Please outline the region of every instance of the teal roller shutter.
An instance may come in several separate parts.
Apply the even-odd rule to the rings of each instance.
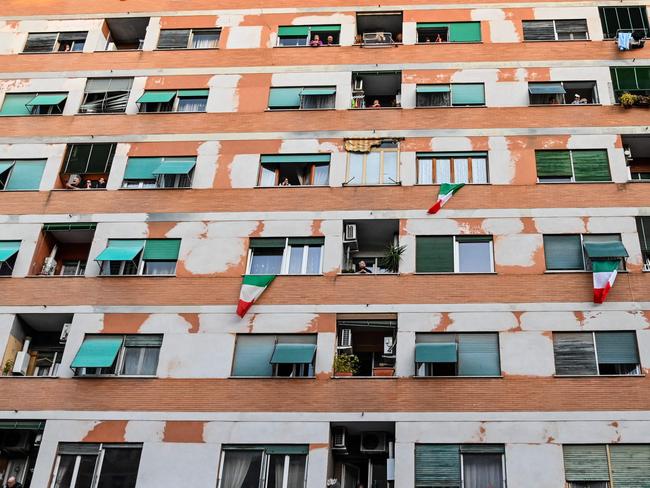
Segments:
[[[5,187],[5,190],[38,190],[39,188],[46,162],[45,160],[33,160],[16,161],[14,165],[8,181]]]
[[[415,361],[418,363],[457,363],[457,345],[454,341],[449,343],[418,343],[415,347]]]
[[[555,370],[557,375],[594,375],[598,374],[595,356],[594,342],[591,333],[577,332],[553,333],[553,342],[555,365]]]
[[[471,84],[451,84],[452,105],[485,105],[484,86],[482,83],[475,83]]]
[[[333,95],[337,92],[335,87],[314,87],[312,88],[305,88],[301,90],[301,96],[320,96]]]
[[[458,354],[459,372],[460,376],[500,376],[499,349],[498,334],[494,333],[481,333],[479,334],[459,334],[458,338],[459,342],[459,350]]]
[[[565,479],[569,482],[573,481],[577,482],[582,481],[609,481],[609,474],[607,454],[607,445],[563,445],[563,451],[565,474]]]
[[[166,160],[151,173],[155,176],[163,174],[174,175],[188,175],[196,165],[195,157],[190,159],[186,160],[177,159],[175,160]]]
[[[87,336],[81,346],[71,365],[72,368],[106,368],[111,366],[114,362],[116,358],[123,341],[122,336],[109,336],[105,337],[97,336]]]
[[[145,242],[144,240],[110,239],[107,248],[105,249],[97,256],[96,261],[131,261],[141,252],[144,246]]]
[[[546,266],[546,270],[580,270],[584,269],[584,264],[580,240],[580,236],[576,235],[544,235],[543,237]]]
[[[416,272],[454,272],[454,267],[453,238],[449,236],[418,236],[416,239]]]
[[[275,454],[284,455],[307,455],[309,451],[309,446],[305,445],[268,445],[263,447],[267,454],[271,455]]]
[[[192,90],[179,90],[178,92],[178,96],[181,97],[208,97],[209,95],[209,89],[196,89]]]
[[[31,110],[25,105],[34,98],[34,94],[17,94],[7,93],[5,96],[0,115],[31,115]]]
[[[451,91],[450,85],[416,85],[416,93],[447,93]]]
[[[67,94],[43,94],[32,98],[26,105],[29,106],[52,106],[57,105],[64,101],[67,97]]]
[[[584,245],[587,256],[591,259],[602,259],[628,257],[628,254],[621,241],[614,240],[607,242],[587,242],[585,239]]]
[[[329,162],[331,157],[330,154],[315,154],[311,155],[307,154],[280,154],[276,155],[261,155],[261,163],[306,163]]]
[[[299,344],[295,343],[287,344],[278,343],[275,346],[270,362],[273,364],[308,364],[312,362],[314,358],[316,350],[316,344]]]
[[[280,26],[278,30],[278,36],[282,37],[289,36],[304,36],[306,37],[309,33],[309,26]]]
[[[417,29],[425,29],[444,28],[448,28],[450,24],[446,23],[417,23]]]
[[[124,179],[129,180],[152,180],[156,178],[153,173],[163,162],[163,158],[159,157],[139,157],[135,158],[129,158],[127,164],[124,176]]]
[[[451,23],[449,27],[449,40],[452,42],[481,42],[481,29],[480,22],[458,22],[456,23]]]
[[[237,335],[232,376],[254,376],[267,377],[272,375],[272,367],[270,362],[272,357],[275,345],[275,336],[269,335]]]
[[[21,241],[0,241],[0,263],[3,263],[7,261],[19,251]]]
[[[624,332],[598,332],[595,334],[598,359],[599,364],[638,364],[639,362],[636,335],[634,331]]]
[[[569,151],[535,151],[537,173],[538,177],[571,177],[573,173],[571,165],[571,157]]]
[[[163,335],[143,334],[138,334],[136,335],[129,335],[125,336],[124,343],[125,347],[161,347],[163,338]]]
[[[649,468],[650,466],[650,445],[624,445],[619,444],[609,446],[612,469],[612,480],[614,488],[647,488],[650,484]]]
[[[461,453],[465,454],[505,454],[505,449],[504,445],[500,444],[465,444],[460,446]]]
[[[315,246],[324,245],[324,237],[307,237],[305,238],[288,238],[288,244],[292,246],[302,246],[306,245]]]
[[[269,103],[269,108],[298,108],[300,105],[300,95],[302,91],[302,87],[296,88],[276,88],[272,87],[270,90]]]
[[[415,446],[415,486],[423,488],[460,488],[460,454],[458,445],[443,445],[419,444]]]
[[[577,150],[572,151],[574,172],[576,181],[611,181],[609,163],[606,150]]]
[[[530,94],[538,95],[541,94],[565,94],[566,92],[562,85],[558,83],[530,83],[528,89]]]
[[[135,103],[164,103],[168,102],[172,100],[176,94],[176,91],[146,91]]]
[[[147,239],[145,244],[143,258],[146,260],[152,260],[175,261],[178,259],[179,249],[180,249],[181,239]]]
[[[249,248],[276,248],[280,247],[285,248],[286,239],[282,238],[251,238]]]
[[[342,29],[340,25],[318,25],[314,26],[310,26],[310,30],[312,33],[327,32],[338,32]]]

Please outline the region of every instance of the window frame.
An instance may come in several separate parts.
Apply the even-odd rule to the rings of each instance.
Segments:
[[[6,103],[7,97],[11,97],[13,95],[29,95],[34,97],[34,98],[40,95],[66,95],[63,101],[56,105],[31,105],[31,109],[25,105],[26,109],[31,113],[22,115],[18,114],[15,115],[11,114],[1,114],[0,117],[15,116],[24,116],[28,117],[33,116],[62,116],[68,100],[69,92],[35,92],[6,92],[3,100],[2,107]],[[47,113],[35,113],[38,107],[47,107]],[[55,109],[59,111],[55,113]]]
[[[30,191],[39,191],[40,185],[41,184],[47,163],[47,159],[41,159],[0,159],[0,162],[6,162],[10,161],[13,163],[11,167],[0,175],[6,174],[6,178],[4,180],[0,180],[0,192]],[[43,164],[43,170],[40,175],[39,181],[35,188],[25,188],[7,189],[7,186],[11,183],[11,179],[14,173],[15,165],[22,162],[26,162],[31,163],[38,162]]]
[[[522,33],[522,38],[523,42],[560,42],[583,41],[590,41],[591,39],[589,33],[589,26],[586,18],[582,19],[578,18],[572,19],[526,19],[522,20],[522,31],[524,30],[523,27],[526,22],[552,22],[554,39],[525,39],[525,37]],[[581,20],[585,21],[585,39],[561,39],[558,37],[557,22],[572,21],[577,21]]]
[[[313,28],[316,27],[339,26],[339,31],[329,31],[332,32],[337,32],[336,37],[332,34],[336,42],[330,45],[324,44],[322,37],[320,39],[323,43],[321,47],[336,47],[340,46],[340,34],[341,24],[311,24],[307,25],[279,25],[278,28],[276,38],[276,44],[274,47],[288,48],[297,47],[311,47],[310,43],[313,38],[313,34],[318,34],[320,36],[326,36],[328,31],[311,32]],[[294,35],[280,36],[279,31],[283,27],[305,27],[309,30],[306,36]],[[281,44],[283,38],[286,39],[304,39],[304,44],[289,44],[285,45]]]
[[[589,234],[585,233],[576,233],[558,234],[555,233],[551,234],[542,234],[544,251],[545,251],[545,273],[592,273],[591,262],[586,253],[584,245],[585,244],[584,237],[587,236],[617,236],[619,242],[623,243],[621,233],[599,233],[595,234],[593,233]],[[549,269],[546,257],[546,248],[545,237],[547,236],[578,236],[580,239],[580,246],[582,257],[582,269]],[[618,272],[626,272],[626,258],[622,257],[620,259],[621,263],[617,269]]]
[[[557,184],[576,183],[580,184],[599,183],[601,184],[612,183],[611,162],[607,148],[596,148],[594,149],[562,149],[556,150],[552,149],[548,150],[547,149],[535,150],[536,174],[537,184]],[[609,175],[609,180],[576,180],[574,160],[574,153],[583,151],[604,151],[607,159],[607,164]],[[542,177],[549,179],[543,180],[539,178],[537,166],[537,154],[544,152],[555,152],[553,151],[561,152],[565,151],[569,153],[572,174],[569,180],[556,177]]]
[[[324,162],[312,163],[307,160],[303,163],[299,162],[293,163],[266,163],[262,162],[260,157],[260,161],[256,188],[283,188],[287,187],[280,184],[280,165],[303,165],[308,168],[309,178],[309,183],[300,185],[288,185],[291,187],[330,187],[329,181],[331,166],[331,161],[326,163]],[[314,184],[317,167],[328,167],[328,173],[327,184],[317,185]],[[263,185],[264,171],[273,171],[275,174],[274,185]],[[271,165],[277,166],[274,168],[264,167]]]
[[[438,334],[449,336],[453,336],[453,340],[457,347],[456,352],[455,375],[439,375],[431,374],[433,368],[431,365],[436,363],[422,362],[415,362],[415,372],[414,377],[421,378],[498,378],[502,377],[501,339],[499,331],[478,331],[474,332],[446,332]],[[459,374],[460,368],[460,336],[470,336],[480,334],[484,335],[489,334],[496,337],[496,351],[498,355],[498,363],[499,375],[463,375]],[[415,344],[426,344],[429,342],[417,342],[417,335],[425,336],[430,335],[436,335],[436,333],[426,332],[418,332],[416,335],[416,340]],[[418,373],[422,367],[423,374]]]
[[[134,77],[124,76],[116,76],[112,77],[87,77],[84,88],[82,100],[77,113],[82,115],[85,114],[95,115],[104,114],[125,114],[128,107],[129,101],[133,87]],[[103,91],[87,91],[89,82],[96,80],[108,80],[108,87]],[[108,101],[114,97],[124,98],[124,110],[106,110]],[[120,89],[112,89],[111,84],[115,80],[129,80],[129,86],[128,90]],[[85,105],[100,104],[99,110],[94,111]],[[99,98],[90,102],[87,100],[96,96]],[[98,95],[103,95],[100,98]]]
[[[283,237],[285,244],[283,248],[282,261],[280,272],[276,275],[295,276],[321,276],[323,272],[324,250],[325,244],[317,246],[311,246],[307,244],[302,246],[294,246],[289,244],[289,240],[292,237]],[[319,273],[308,273],[306,272],[309,260],[309,247],[320,247]],[[289,273],[291,257],[291,252],[294,247],[296,248],[303,247],[303,252],[301,266],[301,273]],[[254,249],[249,244],[247,259],[246,274],[251,274],[251,270],[254,256]],[[281,249],[278,247],[268,248],[271,249]]]
[[[395,147],[373,147],[370,152],[364,153],[359,153],[347,151],[346,169],[346,173],[344,186],[397,186],[401,185],[400,171],[401,155],[399,143],[395,143]],[[380,153],[379,178],[379,183],[367,183],[367,172],[368,156],[373,153]],[[384,159],[385,153],[396,153],[396,174],[397,180],[394,182],[383,182],[384,170]],[[350,166],[352,155],[359,155],[363,157],[362,164],[362,183],[353,183],[350,177]]]
[[[138,107],[138,114],[147,114],[162,113],[166,114],[173,113],[206,113],[209,94],[204,96],[183,96],[178,93],[184,90],[178,89],[170,102],[144,102],[136,103]],[[200,100],[203,105],[202,110],[179,110],[181,102],[185,99],[193,99]],[[150,106],[157,108],[156,110],[142,110],[144,105],[146,109]],[[167,90],[145,90],[145,92],[165,91]],[[161,109],[169,107],[169,110],[163,110]]]
[[[62,53],[83,52],[89,31],[60,31],[56,32],[29,32],[20,54],[42,54],[60,52]],[[56,39],[55,39],[51,50],[45,51],[30,51],[26,52],[25,49],[29,42],[29,36],[32,35],[49,35],[56,34]],[[83,42],[74,40],[63,42],[70,42],[70,51],[60,50],[61,44],[61,36],[65,37],[66,34],[80,34],[85,32],[86,36]],[[81,49],[77,50],[74,49],[75,45],[81,42]]]
[[[642,30],[644,31],[644,38],[647,38],[649,29],[646,5],[635,5],[625,6],[610,5],[606,6],[598,6],[599,16],[599,20],[600,20],[603,33],[603,38],[606,40],[616,39],[616,35],[610,36],[611,31],[610,31],[605,13],[605,9],[614,9],[616,13],[618,27],[615,32],[624,31],[633,31],[631,32]],[[621,29],[619,12],[622,8],[627,10],[627,14],[631,24],[632,17],[630,14],[630,9],[638,9],[642,22],[645,26],[642,28]]]
[[[162,348],[162,343],[165,334],[85,334],[82,343],[89,337],[102,336],[121,337],[122,343],[112,366],[106,368],[75,368],[75,377],[111,377],[156,378],[160,361],[160,352]],[[158,349],[158,357],[156,363],[156,371],[152,374],[127,374],[123,373],[126,361],[126,353],[128,348],[151,349]],[[144,335],[161,337],[161,344],[159,347],[147,346],[126,346],[126,341],[128,336],[141,336]],[[91,373],[86,371],[90,369],[94,369],[96,371]]]
[[[485,161],[485,166],[486,182],[481,182],[469,181],[465,184],[479,185],[490,184],[489,173],[489,157],[488,153],[476,152],[477,157],[471,156],[458,156],[450,155],[442,157],[430,156],[421,156],[416,153],[417,174],[416,175],[417,181],[416,185],[440,185],[441,183],[436,179],[437,160],[450,160],[450,183],[456,183],[455,172],[455,165],[454,163],[456,159],[467,159],[467,168],[468,180],[473,180],[474,177],[472,165],[474,158]],[[421,182],[421,162],[430,161],[431,165],[431,170],[432,182]],[[480,154],[485,154],[485,156],[477,156]]]
[[[438,84],[434,83],[426,83],[418,84],[424,86],[428,85],[445,86],[449,87],[448,95],[449,105],[424,105],[417,103],[420,99],[420,95],[425,95],[422,93],[418,94],[416,91],[416,108],[429,108],[452,107],[487,107],[485,86],[485,82],[459,82],[455,83],[442,83]],[[454,86],[465,86],[467,85],[472,85],[481,86],[483,94],[483,103],[454,103]],[[417,91],[417,84],[416,88]]]
[[[128,179],[123,177],[120,189],[139,190],[168,190],[193,189],[193,180],[196,167],[197,156],[162,156],[160,159],[162,164],[169,160],[188,158],[194,158],[195,162],[195,166],[186,174],[169,175],[161,174],[157,176],[155,174],[153,179]],[[165,186],[165,176],[174,176],[174,186]],[[130,159],[149,158],[145,156],[138,156],[127,159],[127,167]],[[187,177],[187,180],[182,179]]]
[[[117,145],[116,143],[67,143],[63,166],[60,173],[61,175],[70,174],[77,174],[86,175],[91,174],[104,175],[108,175],[112,167],[112,163],[116,153]],[[85,172],[75,172],[67,171],[70,163],[70,159],[72,156],[72,152],[75,146],[90,146],[90,150],[85,165]],[[90,172],[88,171],[93,152],[96,145],[106,145],[110,146],[107,158],[105,163],[103,172]]]
[[[266,379],[270,378],[309,379],[316,379],[316,361],[318,353],[318,341],[317,334],[307,333],[262,333],[258,334],[244,333],[236,333],[235,340],[230,368],[230,378],[247,378]],[[280,363],[283,364],[291,364],[294,372],[290,375],[278,375],[279,364],[271,364],[271,375],[248,375],[234,374],[237,360],[237,341],[242,337],[252,337],[250,336],[262,337],[270,337],[274,338],[274,349],[279,344],[313,344],[316,348],[313,358],[311,363]],[[313,337],[315,342],[302,342],[298,341],[294,342],[279,342],[286,339],[287,336],[296,337]]]
[[[165,31],[180,31],[189,30],[188,41],[185,47],[159,47],[160,39],[160,34],[159,34],[156,46],[156,50],[166,51],[181,50],[200,50],[219,49],[219,44],[221,40],[222,28],[220,27],[208,27],[206,28],[181,28],[161,29],[161,33]],[[218,36],[215,45],[216,46],[203,48],[197,47],[193,47],[193,42],[195,33],[210,32],[216,32]]]
[[[158,239],[145,239],[145,244],[140,252],[135,257],[133,261],[101,261],[99,277],[106,277],[138,276],[159,277],[175,277],[178,264],[178,255],[174,263],[174,269],[173,273],[158,274],[152,273],[145,273],[146,267],[146,263],[151,262],[160,262],[171,263],[172,261],[166,260],[144,259],[144,255],[146,247],[146,242],[150,240],[160,240]],[[120,263],[118,273],[114,274],[110,272],[111,263]],[[135,273],[125,273],[129,264],[135,267]],[[111,240],[124,240],[123,239],[116,239],[109,239],[107,245],[109,244]],[[181,240],[179,239],[171,238],[174,240]],[[103,272],[108,269],[108,273]]]
[[[283,479],[282,486],[277,488],[307,488],[307,483],[309,460],[309,453],[305,454],[284,454],[285,458],[283,469]],[[223,488],[223,473],[226,455],[226,451],[261,451],[262,455],[260,472],[258,478],[258,485],[262,488],[267,488],[269,480],[270,460],[271,456],[279,454],[269,454],[264,445],[236,446],[231,447],[224,445],[221,449],[218,474],[217,488]],[[297,456],[304,457],[304,476],[303,485],[300,487],[289,486],[289,477],[290,457]]]
[[[550,103],[533,103],[531,99],[532,94],[528,91],[529,101],[529,106],[539,106],[558,105],[562,106],[573,105],[583,106],[586,105],[590,106],[597,105],[601,105],[598,90],[598,84],[596,80],[565,80],[563,81],[537,82],[528,82],[528,88],[530,91],[531,85],[536,86],[543,85],[560,84],[565,91],[565,94],[562,94],[564,101],[565,102],[556,104]],[[567,99],[568,92],[578,90],[574,88],[566,88],[564,83],[593,83],[592,92],[592,102],[584,104],[575,104]],[[552,97],[557,95],[548,95]]]

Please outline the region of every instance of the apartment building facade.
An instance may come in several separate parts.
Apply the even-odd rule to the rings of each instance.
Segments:
[[[0,8],[0,411],[0,481],[15,477],[26,488],[210,487],[215,488],[650,488],[650,186],[650,61],[646,4],[637,1],[469,2],[417,0],[378,5],[364,0],[341,0],[309,4],[288,0],[241,1],[105,0],[90,2],[4,0]],[[602,262],[614,263],[615,280],[603,303],[594,303],[594,276]],[[443,184],[462,185],[438,213],[428,214]],[[250,309],[237,310],[251,286],[260,293]]]

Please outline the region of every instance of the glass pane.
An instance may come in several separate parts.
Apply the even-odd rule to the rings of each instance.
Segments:
[[[363,170],[363,155],[358,153],[350,153],[349,158],[349,163],[348,176],[347,180],[349,184],[356,185],[363,184],[362,172]]]
[[[500,454],[463,454],[463,462],[464,484],[464,488],[485,488],[490,487],[499,488],[503,486],[502,457]]]
[[[396,184],[398,180],[397,171],[397,152],[384,152],[383,183],[388,184]]]
[[[250,274],[280,274],[284,249],[280,248],[275,249],[255,249],[253,253],[250,269]]]
[[[72,455],[61,455],[58,470],[56,474],[56,480],[55,478],[54,488],[71,488],[72,477],[76,456]]]
[[[146,261],[143,274],[148,275],[174,275],[176,266],[176,261]]]
[[[269,458],[269,468],[267,488],[283,488],[283,482],[284,466],[286,455],[271,455]]]
[[[193,36],[192,45],[193,48],[198,49],[213,48],[217,47],[219,35],[215,33],[201,33],[195,32]]]
[[[146,375],[155,375],[157,371],[158,359],[159,359],[160,349],[155,347],[150,347],[145,349],[144,357],[141,374]]]
[[[366,165],[366,173],[365,184],[380,184],[380,174],[381,154],[378,152],[372,152],[367,154]]]
[[[455,183],[469,183],[468,164],[468,159],[464,158],[454,158],[454,169]]]
[[[302,455],[290,455],[289,465],[288,484],[286,485],[290,488],[303,488],[305,485],[305,478],[306,456]]]
[[[314,167],[314,178],[313,185],[328,185],[329,181],[329,165],[318,165]]]
[[[321,272],[320,267],[322,248],[321,246],[309,246],[308,249],[308,256],[307,267],[306,274],[318,274]]]
[[[92,484],[97,456],[81,456],[79,468],[74,488],[91,488]]]
[[[224,452],[224,459],[222,476],[220,488],[258,488],[260,485],[260,478],[262,462],[262,451],[252,451],[254,450],[240,451],[228,450]]]
[[[141,448],[107,448],[104,455],[98,487],[99,488],[135,488],[141,453]]]
[[[436,159],[436,184],[451,183],[451,160],[447,159]]]
[[[487,175],[487,162],[485,158],[472,158],[472,167],[473,183],[477,184],[486,183],[488,182]]]
[[[113,146],[112,144],[94,144],[92,147],[92,151],[86,173],[96,173],[100,174],[108,172],[109,164],[109,158],[112,152]]]
[[[276,173],[274,169],[268,167],[262,166],[260,180],[260,186],[265,187],[270,187],[275,186]]]
[[[432,174],[433,163],[431,159],[418,159],[418,183],[423,184],[433,184],[433,172]]]
[[[302,269],[302,263],[304,251],[304,246],[299,246],[295,247],[290,247],[290,258],[288,274],[300,274]]]
[[[179,99],[178,107],[177,112],[205,112],[207,102],[207,98],[195,98],[183,97]]]
[[[125,356],[122,374],[127,375],[155,375],[156,373],[160,349],[156,347],[129,347],[125,349]]]
[[[491,272],[491,263],[490,242],[458,242],[459,254],[459,272]]]
[[[64,173],[78,173],[82,174],[86,172],[87,164],[93,144],[75,144],[70,147],[68,162],[64,171]]]

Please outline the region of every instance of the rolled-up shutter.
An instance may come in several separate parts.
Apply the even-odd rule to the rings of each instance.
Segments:
[[[607,446],[603,444],[601,445],[563,445],[563,451],[565,474],[565,478],[567,482],[594,481],[609,481],[609,472],[607,454]]]
[[[494,333],[479,333],[475,334],[458,334],[459,345],[458,352],[459,372],[459,376],[500,376],[499,347],[498,334]]]
[[[505,449],[504,445],[500,444],[465,444],[460,446],[460,451],[464,454],[505,454]]]
[[[40,33],[36,34],[29,34],[23,52],[27,53],[48,52],[54,51],[53,50],[59,33]]]
[[[124,345],[126,347],[161,347],[163,338],[163,335],[143,334],[138,334],[136,335],[129,335],[125,336]]]
[[[450,24],[449,25],[449,42],[481,42],[481,29],[480,22],[455,22]]]
[[[454,272],[454,261],[453,238],[449,236],[420,236],[416,238],[416,272]]]
[[[100,444],[94,443],[59,443],[58,451],[57,451],[59,455],[95,455],[99,454],[100,448]]]
[[[239,335],[236,342],[232,376],[255,376],[266,377],[272,375],[272,366],[270,362],[274,351],[276,337],[272,335]]]
[[[576,181],[611,181],[609,163],[606,150],[572,150],[574,172]]]
[[[190,29],[172,29],[168,30],[161,30],[158,43],[158,49],[184,49],[188,47],[190,33]]]
[[[569,151],[535,151],[537,173],[538,177],[565,177],[570,178],[573,174],[571,164],[571,157]]]
[[[555,34],[553,22],[552,20],[535,20],[533,21],[523,21],[523,32],[525,41],[536,40],[555,40]]]
[[[415,486],[425,488],[456,488],[460,487],[460,454],[459,445],[449,445],[419,444],[415,446]]]
[[[452,104],[455,105],[484,105],[485,103],[484,85],[481,83],[473,83],[469,84],[451,84]]]
[[[280,26],[278,30],[278,36],[283,37],[289,37],[293,36],[297,37],[302,36],[306,37],[309,33],[309,26]]]
[[[553,333],[553,341],[556,375],[596,375],[598,372],[596,362],[595,352],[592,333],[574,332],[563,333]]]
[[[279,248],[277,247],[283,248],[285,247],[286,239],[284,238],[251,238],[249,247],[252,248]]]
[[[623,332],[596,332],[596,345],[599,364],[638,364],[639,362],[636,335],[635,331],[627,331]]]
[[[619,444],[610,446],[610,454],[612,469],[612,476],[613,488],[645,488],[649,486],[650,480],[650,445],[624,445]]]

